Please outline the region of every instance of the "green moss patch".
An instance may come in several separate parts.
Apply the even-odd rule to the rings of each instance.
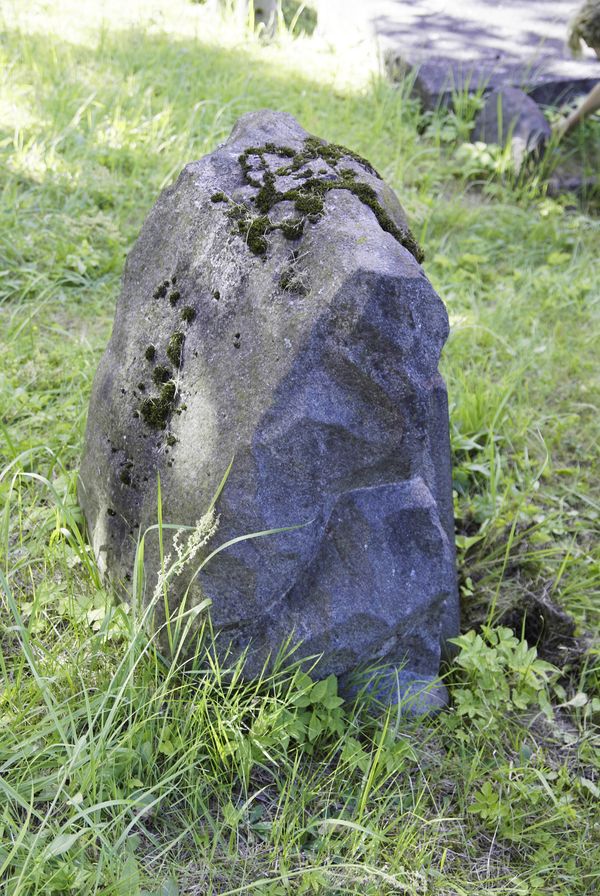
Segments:
[[[164,298],[167,294],[168,288],[169,290],[170,281],[166,280],[154,289],[153,297],[156,299]]]
[[[172,379],[172,371],[165,366],[161,365],[157,365],[154,369],[152,376],[153,382],[157,385],[161,385],[167,382]]]
[[[294,269],[293,265],[284,269],[279,278],[279,286],[283,291],[288,292],[295,293],[299,295],[306,295],[308,291],[306,286],[298,272]]]
[[[170,381],[163,385],[158,396],[145,399],[140,406],[140,413],[142,418],[147,425],[154,429],[165,429],[169,418],[173,410],[176,396],[176,387],[174,382]]]
[[[361,166],[367,173],[381,180],[380,175],[367,160],[343,146],[324,142],[315,137],[308,137],[299,151],[272,143],[247,148],[238,158],[246,184],[257,189],[257,193],[253,198],[253,208],[248,204],[232,204],[228,216],[232,224],[232,232],[242,237],[254,255],[265,257],[268,247],[268,235],[278,229],[287,240],[299,240],[303,234],[305,222],[314,223],[324,214],[326,197],[330,190],[348,190],[372,210],[380,227],[392,236],[421,263],[425,255],[410,230],[396,225],[379,201],[376,192],[370,185],[359,180],[359,172],[347,167],[337,168],[343,161],[352,160]],[[274,206],[283,201],[293,201],[297,216],[276,224],[269,216]],[[276,176],[292,176],[298,180],[298,186],[286,191],[279,191],[276,186]],[[266,155],[275,156],[287,161],[273,172],[269,166]],[[330,169],[319,167],[316,175],[308,163],[319,160],[328,164]]]
[[[182,310],[181,315],[181,319],[186,323],[190,323],[196,318],[196,313],[195,309],[191,306],[185,306]]]
[[[174,332],[170,339],[167,350],[167,356],[174,366],[178,369],[181,365],[183,347],[185,339],[185,335],[181,332]]]

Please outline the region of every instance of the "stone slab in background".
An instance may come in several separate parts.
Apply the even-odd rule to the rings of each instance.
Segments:
[[[544,0],[472,0],[450,5],[444,0],[364,0],[363,15],[359,27],[371,26],[386,59],[389,73],[395,80],[414,72],[416,91],[426,108],[451,104],[454,91],[491,90],[506,86],[520,87],[541,105],[556,105],[588,92],[600,78],[600,66],[593,52],[586,49],[582,60],[573,60],[566,44],[568,23],[579,4],[574,0],[557,0],[550,4]]]
[[[157,521],[157,478],[161,483],[164,522],[194,526],[205,511],[232,456],[234,464],[218,504],[220,524],[215,543],[262,530],[302,524],[300,529],[236,544],[218,556],[192,581],[192,565],[169,584],[172,612],[189,586],[191,603],[212,600],[211,616],[223,652],[235,657],[247,648],[246,673],[254,676],[289,638],[302,641],[302,655],[321,655],[317,674],[348,676],[358,667],[376,662],[401,673],[402,690],[436,680],[446,640],[459,632],[446,390],[437,366],[448,331],[447,313],[414,257],[419,254],[396,196],[367,162],[348,150],[311,138],[289,114],[261,111],[241,117],[225,145],[186,167],[175,184],[161,194],[128,258],[111,340],[94,379],[78,491],[95,553],[105,579],[127,593],[138,534]],[[146,600],[152,599],[160,568],[158,541],[154,533],[145,544]],[[178,550],[165,530],[165,552],[175,559]]]

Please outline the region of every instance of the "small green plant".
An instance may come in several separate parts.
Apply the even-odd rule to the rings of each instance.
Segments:
[[[474,143],[464,142],[457,147],[454,156],[456,174],[466,180],[494,175],[503,175],[514,174],[514,165],[510,152],[510,145],[503,147],[478,141]]]
[[[553,714],[547,686],[558,676],[558,670],[551,664],[539,658],[535,647],[529,647],[526,642],[515,637],[511,629],[504,627],[495,628],[485,625],[481,635],[472,630],[451,641],[460,649],[455,661],[461,673],[458,682],[452,690],[453,698],[458,715],[467,717],[480,727],[492,725],[498,716],[536,707],[549,717]]]
[[[343,699],[338,694],[338,685],[336,677],[332,675],[315,683],[307,674],[301,672],[295,682],[298,692],[291,700],[296,710],[289,727],[290,737],[309,754],[313,752],[316,746],[328,737],[344,734],[344,720]]]
[[[551,881],[552,856],[558,854],[564,834],[577,828],[578,820],[570,772],[565,765],[556,770],[548,767],[542,754],[538,757],[521,756],[521,763],[501,764],[473,794],[467,812],[485,829],[531,858],[536,869],[537,886],[549,886]],[[576,866],[572,857],[564,863],[575,872]],[[549,892],[541,888],[542,893]]]

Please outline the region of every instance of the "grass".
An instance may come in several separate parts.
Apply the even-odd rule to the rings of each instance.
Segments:
[[[413,100],[379,80],[367,58],[336,56],[305,38],[266,46],[212,22],[206,8],[179,0],[142,3],[13,2],[0,13],[0,148],[2,160],[0,219],[0,472],[0,792],[0,881],[8,894],[392,894],[593,894],[599,886],[598,642],[600,585],[598,451],[599,222],[593,206],[545,196],[543,184],[514,180],[462,147],[468,132],[468,113],[423,116]],[[366,702],[341,706],[334,681],[315,685],[284,657],[273,676],[243,685],[226,665],[166,667],[136,612],[136,602],[116,606],[102,588],[75,500],[75,481],[92,376],[108,337],[124,258],[159,191],[189,161],[213,149],[242,112],[266,106],[293,112],[308,130],[364,154],[396,189],[427,255],[424,269],[446,302],[453,326],[442,364],[450,395],[460,575],[465,633],[449,681],[454,708],[426,725],[392,711],[377,716]],[[576,134],[579,148],[597,139],[597,121]]]

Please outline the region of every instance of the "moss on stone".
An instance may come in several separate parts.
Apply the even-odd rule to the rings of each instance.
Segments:
[[[246,184],[259,189],[253,201],[259,214],[255,216],[248,204],[234,204],[227,214],[234,226],[234,231],[244,238],[250,250],[256,255],[265,256],[268,247],[267,234],[278,229],[288,239],[295,240],[303,235],[305,217],[312,224],[324,214],[326,194],[331,190],[338,189],[349,191],[372,210],[381,228],[392,235],[398,242],[410,251],[420,263],[423,259],[423,252],[409,229],[397,226],[378,200],[376,191],[370,185],[358,180],[359,172],[349,167],[337,168],[342,159],[351,159],[373,176],[381,180],[380,175],[367,160],[351,150],[338,144],[327,143],[316,137],[307,137],[300,150],[270,142],[261,147],[249,147],[238,157]],[[293,201],[297,212],[303,217],[277,224],[270,221],[269,214],[274,206],[283,201]],[[298,186],[284,192],[276,189],[276,176],[292,175],[299,180]],[[291,160],[272,172],[265,158],[266,153]],[[316,176],[307,163],[318,160],[327,163],[333,171],[320,167]],[[250,158],[258,159],[258,166],[252,166]]]
[[[165,366],[161,365],[157,365],[154,369],[152,376],[153,382],[157,385],[161,385],[167,382],[172,379],[172,371]]]
[[[309,194],[304,194],[295,199],[295,209],[302,214],[313,216],[319,216],[322,214],[324,207],[323,199],[318,195],[313,193]]]
[[[286,291],[291,288],[291,286],[293,279],[293,272],[288,269],[284,269],[280,276],[279,281],[279,285],[282,290]]]
[[[254,155],[260,158],[262,166],[264,167],[264,150],[256,147],[248,147],[238,158],[238,160],[242,169],[246,182],[250,185],[260,187],[261,183],[252,177],[252,167],[249,162],[250,157]]]
[[[298,273],[292,268],[286,268],[283,271],[279,279],[279,286],[283,291],[295,293],[299,295],[306,295],[307,289]]]
[[[296,152],[293,148],[281,145],[274,144],[273,142],[267,142],[262,149],[263,152],[266,152],[280,156],[292,158],[295,156]]]
[[[165,429],[168,419],[172,412],[176,395],[176,388],[175,383],[171,381],[164,384],[161,389],[159,396],[151,398],[145,399],[140,406],[140,413],[145,423],[153,429]]]
[[[303,152],[306,157],[314,159],[321,159],[334,166],[344,157],[350,158],[359,164],[371,174],[381,180],[381,176],[379,174],[369,161],[355,152],[339,144],[328,143],[316,137],[312,136],[306,139],[304,143]]]
[[[275,188],[275,175],[271,172],[266,172],[264,176],[263,183],[255,199],[256,206],[259,211],[264,214],[268,213],[277,202],[280,201],[281,194]]]
[[[251,252],[257,255],[262,255],[266,254],[268,244],[265,235],[273,229],[268,216],[263,215],[253,218],[247,218],[248,223],[244,222],[240,222],[239,232],[245,236],[247,245]]]
[[[227,217],[233,225],[238,225],[245,220],[246,220],[250,213],[250,210],[245,205],[234,203],[232,203],[227,213]]]
[[[344,188],[350,191],[359,198],[361,202],[369,207],[373,212],[380,226],[384,231],[389,233],[411,253],[420,264],[424,259],[424,254],[409,228],[401,229],[397,226],[378,201],[376,193],[369,185],[359,182],[350,181],[345,183]]]
[[[174,366],[178,369],[181,365],[183,345],[185,340],[185,335],[181,332],[174,332],[170,338],[167,350],[167,356]]]
[[[279,225],[279,229],[287,240],[294,240],[298,239],[302,236],[304,228],[304,220],[301,218],[295,218],[293,219],[289,219],[283,222]]]

